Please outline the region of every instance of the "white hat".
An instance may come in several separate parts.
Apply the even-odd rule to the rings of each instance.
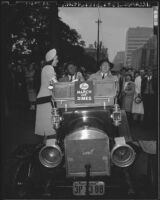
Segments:
[[[45,57],[46,61],[47,62],[48,62],[52,60],[53,60],[56,55],[56,49],[53,49],[47,52]]]

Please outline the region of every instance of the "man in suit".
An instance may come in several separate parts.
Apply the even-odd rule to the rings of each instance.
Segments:
[[[145,125],[150,125],[152,127],[154,122],[158,119],[154,118],[156,117],[156,105],[157,107],[156,102],[157,82],[155,78],[154,76],[153,78],[153,74],[151,69],[148,69],[147,73],[146,74],[142,79],[141,88],[142,97],[144,105],[144,119]]]
[[[65,67],[65,74],[61,79],[60,77],[59,82],[70,82],[79,81],[83,81],[85,80],[81,72],[78,71],[77,66],[73,63],[75,62],[68,62]]]
[[[120,70],[119,85],[119,90],[118,99],[118,103],[121,107],[122,105],[122,91],[124,87],[125,82],[126,72],[127,71],[125,67],[124,67]]]
[[[117,82],[117,95],[119,90],[118,77],[113,75],[112,76],[111,69],[113,68],[113,64],[108,61],[110,60],[106,59],[104,59],[100,61],[99,66],[99,70],[95,73],[91,75],[90,76],[88,80],[94,80],[101,81],[112,80]]]

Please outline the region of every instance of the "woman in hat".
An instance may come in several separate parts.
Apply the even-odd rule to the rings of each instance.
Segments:
[[[125,82],[122,90],[122,110],[123,108],[126,112],[128,119],[129,122],[131,122],[132,112],[132,108],[133,100],[135,89],[135,85],[133,81],[132,80],[132,75],[130,74],[126,74],[125,78]]]
[[[135,89],[134,98],[132,106],[133,120],[136,121],[143,121],[144,114],[144,110],[143,103],[141,96],[141,86],[142,78],[139,71],[136,71],[135,74],[135,82],[134,80],[135,85]]]
[[[52,91],[49,89],[50,83],[54,84],[54,82],[57,82],[56,74],[54,70],[54,67],[56,67],[58,62],[58,57],[55,49],[51,49],[46,55],[45,59],[46,63],[42,70],[41,75],[41,84],[39,92],[37,96],[37,101],[36,115],[35,130],[35,134],[42,136],[46,136],[51,135],[55,136],[56,132],[53,128],[51,119],[52,115],[51,116],[52,106],[53,106],[52,103],[51,99],[52,95]]]

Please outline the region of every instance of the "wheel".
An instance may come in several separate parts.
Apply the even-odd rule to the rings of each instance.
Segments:
[[[8,169],[5,170],[5,191],[5,196],[9,198],[24,198],[29,197],[31,184],[29,184],[29,181],[33,170],[31,162],[29,160],[19,159],[13,159],[8,162]]]

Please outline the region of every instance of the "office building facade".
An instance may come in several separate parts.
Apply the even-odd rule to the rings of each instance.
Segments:
[[[143,46],[139,48],[134,51],[133,51],[131,59],[131,63],[132,67],[138,70],[139,69],[146,69],[151,68],[153,70],[157,70],[158,66],[158,60],[157,43],[157,38],[154,34],[154,36],[150,37],[147,41]]]
[[[124,67],[125,57],[125,51],[121,51],[117,52],[116,56],[115,56],[113,61],[114,65],[114,68],[112,68],[116,71],[120,71],[121,68]]]
[[[134,51],[138,48],[142,47],[148,40],[152,35],[153,37],[153,28],[147,27],[138,27],[134,28],[129,28],[126,34],[126,38],[125,55],[125,67],[132,67],[131,64],[132,55],[133,51]]]

